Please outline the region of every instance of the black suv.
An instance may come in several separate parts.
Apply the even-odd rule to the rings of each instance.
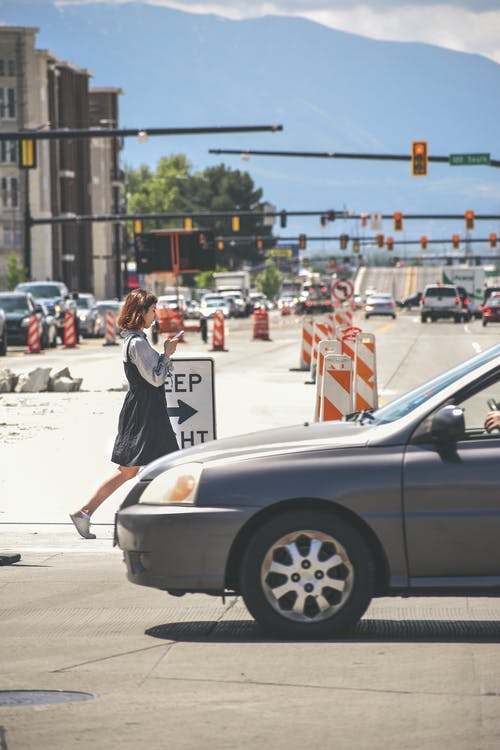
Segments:
[[[312,284],[304,289],[299,301],[298,308],[300,313],[324,313],[332,311],[332,304],[331,291],[328,285],[322,284]]]

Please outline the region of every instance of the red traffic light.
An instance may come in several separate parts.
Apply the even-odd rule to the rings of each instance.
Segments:
[[[474,211],[468,209],[465,213],[465,226],[466,230],[473,230],[474,228],[474,222],[475,216]]]
[[[421,249],[423,249],[423,250],[427,248],[427,243],[428,241],[427,236],[421,236],[420,243],[421,241]]]
[[[412,148],[411,156],[412,166],[412,176],[426,176],[428,172],[428,145],[427,141],[412,141]]]
[[[456,248],[454,249],[459,248],[460,240],[460,239],[459,235],[455,234],[452,237],[453,247]]]
[[[402,231],[403,227],[403,214],[400,212],[395,212],[393,216],[394,227],[394,231]]]

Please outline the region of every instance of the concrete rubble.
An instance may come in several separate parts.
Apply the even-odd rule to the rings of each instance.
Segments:
[[[72,377],[67,367],[57,370],[53,370],[50,368],[39,367],[24,373],[16,374],[7,368],[0,370],[0,393],[7,393],[11,392],[22,393],[30,393],[50,391],[57,392],[70,392],[79,391],[82,383],[83,378],[76,378]]]

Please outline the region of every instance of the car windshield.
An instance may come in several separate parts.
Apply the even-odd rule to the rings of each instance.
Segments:
[[[92,305],[92,301],[90,298],[78,297],[76,301],[77,308],[82,309],[91,309]]]
[[[35,298],[54,298],[63,296],[63,291],[57,284],[38,284],[34,285],[26,284],[21,284],[16,288],[20,291],[32,293]]]
[[[430,398],[475,369],[491,361],[500,355],[500,344],[486,351],[427,382],[391,402],[385,406],[373,412],[374,419],[379,423],[390,423],[405,416]]]
[[[20,314],[27,313],[29,310],[26,296],[22,295],[14,296],[0,297],[0,306],[5,312],[10,313],[18,313]]]
[[[446,287],[436,287],[432,288],[426,289],[425,296],[430,297],[456,297],[456,291],[454,288]]]

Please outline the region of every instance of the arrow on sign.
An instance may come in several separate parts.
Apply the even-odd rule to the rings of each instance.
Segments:
[[[179,425],[186,421],[199,411],[178,398],[177,401],[178,407],[168,407],[167,410],[169,417],[179,417]]]

